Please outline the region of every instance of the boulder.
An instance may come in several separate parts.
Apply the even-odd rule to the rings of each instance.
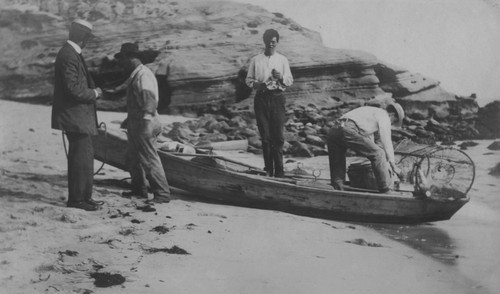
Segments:
[[[218,132],[216,131],[217,132],[201,134],[198,141],[197,140],[196,144],[204,145],[207,144],[211,142],[220,142],[227,141],[227,139],[228,139],[226,135]]]
[[[313,135],[307,135],[305,139],[305,143],[313,145],[324,149],[326,147],[326,143],[325,142],[321,137]]]
[[[463,143],[459,144],[460,149],[465,150],[469,147],[473,147],[478,145],[478,143],[476,142],[471,141],[467,141],[465,142],[461,142]]]
[[[167,137],[172,139],[173,140],[183,143],[190,143],[195,142],[199,139],[199,134],[192,131],[187,125],[180,123],[174,123],[172,128],[168,133],[164,134]]]
[[[249,145],[257,149],[261,149],[262,147],[262,143],[259,136],[251,136],[253,137],[249,137],[248,140]]]
[[[232,118],[231,118],[229,122],[230,127],[243,128],[247,127],[248,124],[247,123],[241,116],[236,116]]]
[[[315,145],[311,145],[310,144],[309,149],[315,157],[316,156],[326,156],[328,155],[328,151],[324,148]]]
[[[493,139],[500,138],[500,101],[494,101],[484,106],[484,107],[479,110],[478,115],[476,126],[478,130],[482,135],[483,138],[489,139]]]
[[[491,168],[489,174],[495,176],[500,176],[500,163],[497,163],[497,165],[495,167]]]
[[[487,148],[487,149],[492,150],[500,150],[500,141],[494,141],[494,142],[490,144]]]
[[[314,156],[313,152],[311,152],[306,144],[299,142],[293,142],[289,152],[294,157],[314,157]]]

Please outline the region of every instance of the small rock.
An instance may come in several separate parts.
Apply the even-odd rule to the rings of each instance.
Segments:
[[[495,176],[500,176],[500,163],[498,163],[494,168],[490,169],[490,170],[489,174]]]
[[[317,146],[323,148],[325,148],[325,142],[321,137],[313,135],[307,135],[306,138],[305,142],[309,144]]]
[[[290,149],[290,153],[295,157],[310,157],[308,158],[314,157],[314,154],[309,150],[307,145],[303,143],[298,142],[294,142],[293,141],[292,146]]]
[[[262,147],[262,143],[259,137],[257,136],[253,136],[248,138],[248,144],[253,147],[259,149],[263,148]]]
[[[344,241],[347,243],[356,244],[356,245],[372,247],[384,247],[380,243],[368,242],[365,240],[361,238],[356,239],[351,241]]]
[[[473,147],[478,145],[478,143],[471,141],[467,141],[462,143],[458,146],[463,150],[465,150],[469,147]]]
[[[79,217],[74,215],[66,214],[62,214],[60,218],[60,221],[70,223],[76,223],[78,221]]]
[[[494,141],[494,142],[490,144],[487,148],[487,149],[492,150],[500,150],[500,141]]]

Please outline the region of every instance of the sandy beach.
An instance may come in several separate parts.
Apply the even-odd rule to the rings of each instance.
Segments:
[[[89,212],[65,207],[67,194],[66,161],[61,132],[50,129],[50,107],[5,101],[0,101],[0,270],[0,293],[7,293],[272,293],[485,293],[476,282],[458,277],[454,269],[408,246],[385,237],[378,232],[363,225],[304,217],[280,212],[222,205],[208,202],[180,190],[174,190],[174,200],[167,204],[155,204],[155,211],[147,212],[137,209],[145,205],[140,200],[121,197],[120,193],[125,189],[124,181],[129,175],[125,172],[106,165],[95,178],[94,199],[105,201],[101,211]],[[109,287],[95,286],[95,273],[116,275],[125,279],[123,283]],[[126,116],[122,113],[98,112],[98,119],[109,124],[119,124]],[[164,123],[185,119],[178,117],[164,117]],[[96,160],[96,169],[102,164]]]

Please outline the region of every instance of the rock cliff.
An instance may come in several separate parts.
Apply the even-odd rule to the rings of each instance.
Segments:
[[[336,118],[342,113],[376,98],[394,98],[404,106],[409,118],[406,122],[414,131],[420,128],[429,130],[428,121],[432,118],[437,124],[446,123],[445,127],[459,132],[458,138],[477,135],[475,131],[456,125],[470,119],[473,129],[478,107],[474,97],[459,97],[442,89],[437,81],[385,63],[369,53],[351,50],[332,49],[324,46],[319,34],[304,27],[278,12],[270,12],[256,6],[225,1],[209,1],[127,0],[117,1],[1,0],[0,23],[1,52],[0,61],[0,98],[24,101],[50,102],[52,93],[53,62],[58,50],[67,37],[67,29],[73,17],[84,18],[93,23],[96,37],[84,50],[85,58],[98,86],[106,88],[118,85],[125,79],[112,57],[124,42],[137,42],[141,49],[149,52],[148,66],[156,73],[160,89],[160,113],[193,112],[197,114],[217,111],[228,107],[251,110],[251,91],[243,83],[249,58],[263,50],[262,33],[269,28],[277,29],[281,36],[278,51],[288,57],[295,82],[287,91],[287,101],[293,112],[300,113],[295,119],[305,121],[314,116],[327,120]],[[99,109],[121,111],[125,109],[124,92],[105,96],[98,104]],[[303,113],[308,119],[299,118]]]

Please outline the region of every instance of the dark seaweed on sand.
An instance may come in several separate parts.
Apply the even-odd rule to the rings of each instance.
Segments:
[[[168,227],[164,226],[160,225],[162,226],[157,226],[152,229],[151,231],[152,231],[156,232],[160,234],[164,234],[170,231],[170,229]]]
[[[173,247],[169,248],[153,248],[145,249],[146,252],[152,254],[152,253],[165,252],[169,254],[189,255],[190,255],[190,253],[183,249],[175,245]]]
[[[125,277],[119,274],[112,274],[105,272],[106,273],[102,273],[94,272],[96,273],[91,273],[90,276],[95,279],[94,284],[97,287],[108,287],[116,285],[119,285],[125,282]]]

